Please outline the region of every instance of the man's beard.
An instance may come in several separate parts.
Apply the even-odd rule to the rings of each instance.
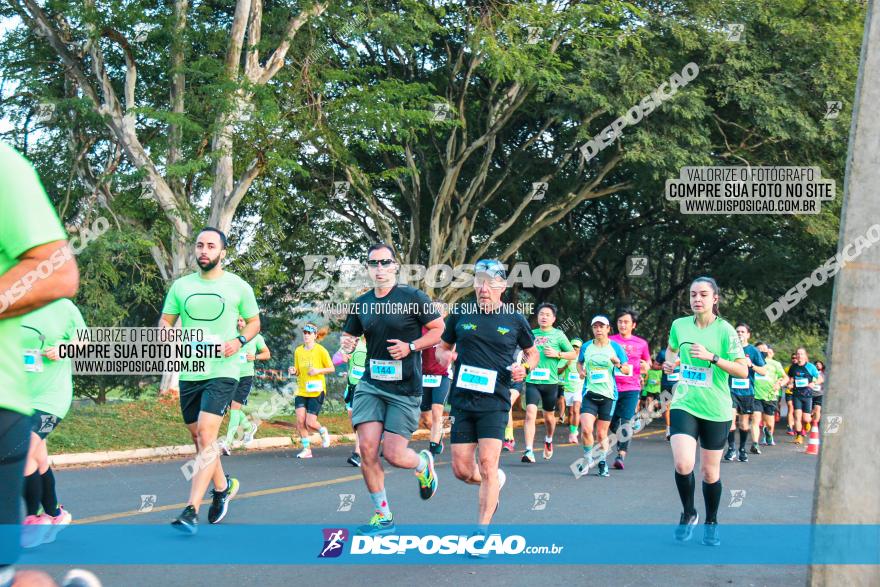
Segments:
[[[207,260],[208,261],[203,261],[197,258],[197,263],[202,271],[205,272],[209,271],[216,267],[220,261],[219,254],[216,258]]]

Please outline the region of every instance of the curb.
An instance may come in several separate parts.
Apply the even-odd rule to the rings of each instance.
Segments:
[[[107,451],[50,455],[49,464],[53,467],[86,465],[136,460],[169,458],[196,454],[194,444],[113,451]],[[247,445],[247,450],[281,448],[297,444],[290,436],[278,436],[255,439]],[[330,435],[331,445],[353,443],[355,439],[355,433]],[[426,429],[418,429],[413,435],[412,440],[425,440],[429,438],[430,431]],[[319,434],[314,434],[310,436],[310,442],[320,444],[321,440]],[[522,420],[514,420],[514,428],[522,427]],[[444,434],[448,434],[450,429],[444,428]]]

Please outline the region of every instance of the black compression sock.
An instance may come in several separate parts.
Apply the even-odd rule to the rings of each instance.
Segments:
[[[693,472],[687,475],[682,475],[675,471],[675,480],[682,504],[684,513],[691,515],[696,513],[694,505],[695,480]]]
[[[41,475],[42,485],[42,504],[45,511],[48,515],[55,516],[59,515],[57,497],[55,489],[55,481],[53,472],[51,468]]]
[[[722,491],[722,484],[720,479],[714,483],[710,484],[703,481],[702,486],[703,493],[706,510],[706,514],[705,523],[717,523],[717,514],[721,499]]]
[[[750,433],[749,429],[745,430],[740,429],[739,433],[740,439],[739,445],[741,450],[745,450],[747,441]]]
[[[24,478],[24,496],[26,507],[26,511],[27,515],[37,515],[39,511],[42,493],[42,487],[41,478],[38,472],[34,472],[33,474],[29,475]]]
[[[736,448],[735,447],[735,438],[736,430],[734,429],[735,430],[730,430],[728,436],[728,445],[730,449]]]

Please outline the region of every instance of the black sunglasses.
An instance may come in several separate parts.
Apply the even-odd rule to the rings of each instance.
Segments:
[[[388,267],[396,262],[392,259],[380,259],[378,260],[367,260],[367,265],[374,268],[379,266]]]

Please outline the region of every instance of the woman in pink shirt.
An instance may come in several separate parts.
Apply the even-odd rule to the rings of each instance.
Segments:
[[[616,342],[625,349],[632,371],[631,375],[615,374],[618,391],[618,397],[612,417],[610,429],[612,433],[617,434],[618,442],[618,454],[613,464],[614,469],[624,469],[624,463],[630,439],[634,433],[634,427],[632,423],[640,397],[642,388],[641,373],[648,370],[651,357],[648,343],[643,339],[632,334],[637,324],[638,315],[633,309],[624,309],[617,313],[616,321],[618,333],[608,337],[612,341]],[[623,423],[625,430],[618,435],[618,431]]]

